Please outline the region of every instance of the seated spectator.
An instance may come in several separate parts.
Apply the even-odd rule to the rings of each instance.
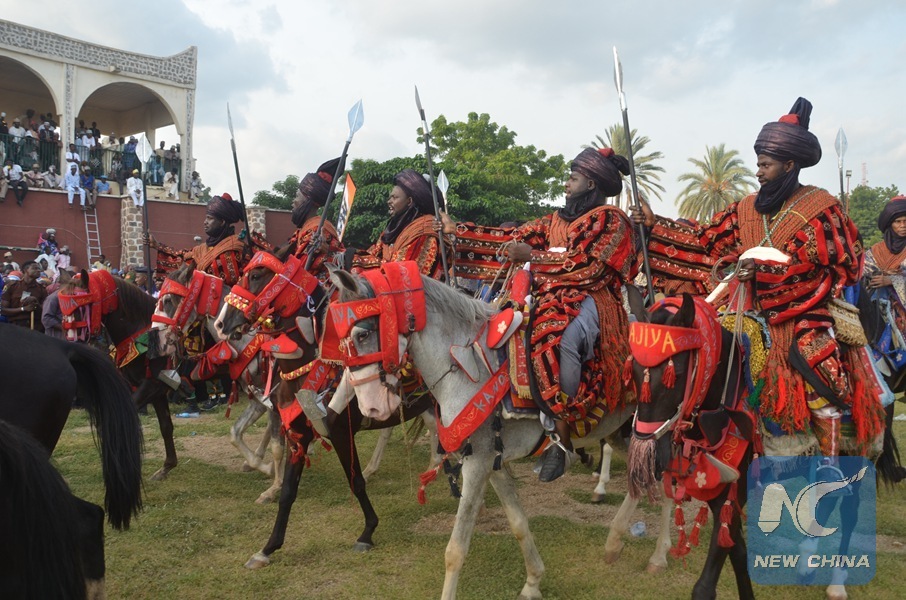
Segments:
[[[60,270],[65,270],[71,268],[71,253],[70,249],[68,245],[62,245],[59,250],[59,254],[55,257],[56,259],[57,268]]]
[[[34,329],[43,332],[43,326],[41,322],[41,309],[47,294],[45,288],[37,280],[41,273],[39,266],[35,261],[29,261],[23,264],[22,276],[20,280],[4,286],[3,292],[0,296],[0,313],[7,318],[10,323],[17,325]],[[35,315],[37,311],[37,319]]]
[[[41,270],[41,275],[47,278],[49,282],[55,281],[58,276],[58,271],[55,258],[51,254],[42,253],[37,256],[35,260],[38,264]]]
[[[40,170],[40,164],[36,162],[32,166],[32,170],[25,172],[25,178],[27,185],[31,188],[35,188],[39,189],[43,187],[44,179],[43,174]]]
[[[87,199],[87,208],[94,210],[97,200],[97,191],[95,185],[95,179],[90,168],[85,167],[82,171],[80,182],[81,187],[85,192]]]
[[[199,201],[203,189],[203,185],[197,171],[192,171],[188,193],[190,201]]]
[[[9,267],[13,270],[19,270],[20,268],[19,264],[13,260],[13,255],[11,251],[7,251],[4,255],[4,259],[2,265],[4,271]]]
[[[2,182],[0,182],[0,202],[5,201],[8,188],[12,188],[17,199],[17,204],[21,207],[28,192],[28,186],[25,181],[22,168],[18,164],[14,164],[12,159],[7,158],[3,170]]]
[[[166,199],[179,199],[178,186],[178,172],[177,168],[174,168],[165,175],[163,182],[164,191],[166,192]]]
[[[128,193],[132,198],[134,203],[134,206],[139,207],[144,205],[144,187],[142,179],[140,178],[138,169],[133,169],[131,177],[126,181],[126,185]]]
[[[69,163],[70,170],[64,178],[63,186],[67,192],[69,207],[73,208],[73,200],[76,193],[78,193],[80,198],[80,205],[83,211],[85,210],[86,192],[81,186],[81,178],[78,172],[78,168],[76,163]]]
[[[56,168],[54,164],[51,164],[43,175],[43,187],[46,189],[61,189],[63,184],[63,178],[56,172]]]
[[[40,235],[37,242],[39,253],[49,254],[47,255],[56,256],[59,252],[59,247],[55,236],[57,231],[53,228],[47,228],[44,234]]]
[[[111,188],[106,175],[101,175],[99,179],[96,182],[95,186],[96,194],[111,194]]]
[[[111,270],[111,266],[109,262],[106,258],[104,254],[100,254],[95,262],[91,266],[91,271],[102,270]]]

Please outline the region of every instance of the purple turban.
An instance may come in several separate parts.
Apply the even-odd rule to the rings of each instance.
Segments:
[[[756,154],[765,154],[781,161],[793,160],[801,168],[808,168],[818,163],[822,155],[820,144],[816,136],[808,131],[812,104],[801,96],[794,104],[789,114],[782,117],[778,121],[765,124],[758,136],[754,146]]]
[[[895,196],[884,207],[878,219],[878,227],[883,234],[885,243],[890,251],[895,254],[899,254],[906,246],[906,237],[899,237],[891,228],[893,221],[902,216],[906,216],[906,196]]]
[[[597,187],[604,196],[611,197],[621,194],[623,184],[621,174],[628,175],[630,171],[628,160],[623,156],[615,154],[611,148],[586,148],[574,159],[571,165],[571,170],[579,173],[595,182]]]
[[[338,167],[340,163],[340,158],[336,158],[322,164],[315,173],[309,173],[304,176],[298,187],[303,196],[317,205],[323,207],[329,194]]]
[[[420,214],[434,215],[434,206],[431,185],[424,176],[412,169],[405,169],[396,175],[393,184],[403,189],[408,196],[412,198],[415,205]],[[445,210],[443,196],[440,190],[435,187],[438,205],[441,210]]]
[[[238,202],[234,201],[228,193],[223,193],[222,195],[213,197],[207,207],[207,213],[223,221],[228,224],[244,221],[242,205]]]

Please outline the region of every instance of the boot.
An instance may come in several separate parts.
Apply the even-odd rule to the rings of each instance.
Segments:
[[[813,409],[811,412],[811,422],[813,431],[818,441],[821,454],[826,457],[835,457],[839,455],[841,428],[841,422],[842,414],[835,408],[830,406],[826,406],[819,409]]]
[[[544,482],[548,482],[553,481],[563,475],[577,459],[578,455],[574,452],[570,450],[562,443],[559,435],[555,433],[550,435],[551,444],[545,452],[541,459],[541,467],[539,475],[539,481]]]

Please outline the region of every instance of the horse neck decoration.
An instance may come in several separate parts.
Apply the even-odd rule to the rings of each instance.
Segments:
[[[77,275],[74,282],[58,294],[60,307],[63,317],[63,327],[67,340],[73,342],[78,341],[85,342],[99,334],[103,323],[103,317],[115,311],[119,306],[116,282],[112,275],[106,270],[98,270],[89,274],[85,271]]]
[[[184,333],[191,324],[201,318],[217,316],[222,300],[223,280],[217,277],[187,266],[170,274],[161,287],[158,302],[152,320],[155,328],[167,327]]]

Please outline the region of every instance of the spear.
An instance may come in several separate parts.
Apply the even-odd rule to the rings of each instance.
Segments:
[[[848,201],[844,189],[844,181],[843,162],[844,156],[848,146],[846,136],[842,127],[840,127],[837,134],[835,142],[835,148],[838,159],[838,164],[840,187],[840,197],[844,207],[844,212],[848,213]]]
[[[344,171],[348,150],[355,133],[363,126],[364,118],[362,100],[360,99],[348,112],[349,133],[346,141],[324,205],[318,227],[309,244],[305,266],[305,270],[309,270],[315,258],[316,253],[322,242],[322,232],[330,204],[336,194],[336,182]]]
[[[641,208],[631,140],[631,132],[629,124],[628,109],[623,88],[623,73],[616,46],[613,48],[614,66],[614,79],[618,94],[622,113],[624,130],[626,138],[626,144],[629,156],[631,186],[634,204],[637,209]],[[639,233],[642,244],[643,267],[647,283],[649,304],[654,302],[654,294],[648,252],[648,237],[642,223],[638,224]]]
[[[439,221],[441,220],[433,169],[433,164],[430,149],[430,134],[424,110],[421,103],[417,85],[415,87],[415,98],[418,111],[423,124],[426,158],[429,173],[433,203],[435,212],[435,218]],[[446,282],[453,286],[453,278],[448,270],[448,266],[445,243],[443,237],[443,230],[437,232],[438,237],[443,271]]]
[[[228,125],[230,133],[231,139],[230,139],[239,195],[242,208],[243,220],[245,224],[245,239],[248,255],[252,255],[252,246],[250,229],[241,180],[234,132],[229,105],[227,102]]]
[[[150,229],[148,211],[147,180],[143,175],[142,180],[142,211],[145,237],[150,240]],[[150,257],[150,246],[146,244],[144,247],[145,264],[147,269],[147,284],[149,293],[153,295],[155,291],[154,270],[151,266]],[[144,164],[150,159],[149,146],[146,141],[144,132],[142,138],[143,143],[137,151],[141,153],[140,158]]]

